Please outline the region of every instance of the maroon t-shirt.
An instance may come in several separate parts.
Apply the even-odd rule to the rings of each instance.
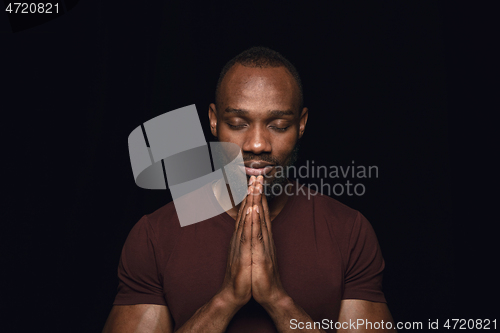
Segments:
[[[278,267],[283,287],[293,300],[315,321],[330,320],[337,322],[341,299],[359,299],[377,302],[386,302],[382,289],[382,276],[384,261],[373,228],[362,214],[329,197],[320,194],[308,196],[308,187],[295,184],[286,205],[272,222],[273,236],[276,248]],[[114,305],[148,304],[167,305],[175,324],[175,330],[182,326],[197,310],[211,299],[220,288],[224,278],[229,243],[235,227],[235,220],[225,213],[207,220],[184,227],[180,226],[173,203],[169,203],[153,213],[143,216],[132,229],[123,248],[118,268],[119,286]],[[277,332],[272,319],[260,305],[252,299],[233,317],[227,328],[227,332]],[[207,200],[219,205],[210,187],[206,187]],[[193,201],[193,210],[197,204]]]

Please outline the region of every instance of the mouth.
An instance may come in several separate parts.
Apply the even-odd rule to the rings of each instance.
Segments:
[[[274,167],[273,165],[265,162],[246,162],[245,165],[245,171],[247,175],[252,176],[267,175]]]

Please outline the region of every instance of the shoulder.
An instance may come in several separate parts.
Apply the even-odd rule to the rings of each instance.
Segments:
[[[144,215],[136,224],[137,227],[141,226],[141,227],[145,228],[151,232],[151,236],[155,238],[163,238],[167,235],[175,235],[182,230],[181,229],[178,218],[175,208],[174,202],[172,201],[159,208],[153,212]]]
[[[143,215],[141,219],[134,225],[127,238],[124,248],[129,255],[126,257],[137,257],[137,253],[143,253],[141,261],[147,262],[153,255],[157,260],[157,264],[165,263],[180,237],[181,229],[175,209],[174,203],[170,202],[151,213]],[[158,269],[162,269],[159,265]]]

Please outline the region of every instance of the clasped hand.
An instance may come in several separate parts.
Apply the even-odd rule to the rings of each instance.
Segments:
[[[277,267],[275,248],[272,236],[271,223],[269,215],[269,209],[266,198],[263,194],[263,176],[256,177],[252,176],[249,183],[248,194],[241,204],[236,221],[235,230],[231,239],[225,277],[220,293],[237,307],[241,307],[249,301],[251,297],[264,306],[274,304],[287,295],[282,286]]]

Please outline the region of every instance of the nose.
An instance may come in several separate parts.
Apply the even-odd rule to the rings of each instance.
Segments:
[[[244,143],[242,147],[242,151],[250,152],[256,155],[264,153],[271,153],[271,145],[268,134],[265,130],[255,126],[245,133],[246,135]]]

